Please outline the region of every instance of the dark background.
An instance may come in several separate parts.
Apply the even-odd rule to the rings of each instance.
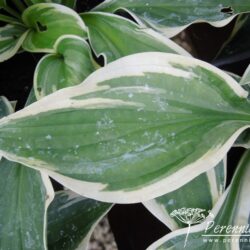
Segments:
[[[142,204],[132,204],[130,205],[115,205],[110,212],[108,216],[110,224],[118,246],[119,250],[143,250],[152,243],[169,232],[167,228],[146,210]],[[239,56],[232,59],[215,60],[213,59],[223,42],[229,35],[234,23],[222,28],[218,29],[214,28],[207,24],[196,24],[186,30],[189,42],[195,51],[194,55],[198,58],[209,62],[223,69],[242,75],[244,71],[250,62],[250,56],[244,57]],[[17,100],[17,109],[22,109],[32,86],[33,76],[34,70],[42,54],[32,54],[24,52],[18,54],[9,60],[0,64],[0,95],[4,95],[10,100]],[[228,183],[234,172],[238,161],[244,150],[239,148],[234,148],[230,150],[228,157]],[[80,1],[77,7],[79,11],[86,11],[102,1],[92,0],[87,1]],[[56,189],[60,189],[62,187],[54,181],[53,183]]]

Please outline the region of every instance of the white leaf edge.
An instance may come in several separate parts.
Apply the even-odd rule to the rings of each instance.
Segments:
[[[164,206],[160,204],[154,199],[150,200],[142,203],[147,209],[150,213],[154,215],[157,219],[167,226],[172,232],[181,228],[179,226],[175,221],[166,210]],[[211,187],[211,196],[213,199],[213,204],[216,204],[219,198],[223,194],[225,190],[224,189],[218,190],[216,179],[216,173],[215,169],[217,166],[214,167],[206,172],[209,183]],[[225,188],[226,184],[227,164],[227,157],[224,157],[223,162],[224,172],[225,176],[223,185]]]
[[[190,26],[194,24],[201,23],[206,23],[216,28],[220,28],[225,26],[231,22],[234,18],[241,14],[248,13],[247,11],[238,13],[231,16],[227,18],[217,21],[208,21],[204,19],[197,19],[194,21],[185,25],[173,27],[170,27],[160,28],[154,25],[154,24],[147,20],[143,20],[143,22],[141,19],[137,14],[125,7],[118,7],[113,11],[112,12],[114,13],[119,10],[122,10],[126,12],[133,17],[133,18],[141,27],[145,27],[149,26],[156,30],[160,31],[163,34],[169,38],[171,38],[177,35],[184,30]],[[109,2],[111,2],[114,0],[105,0],[105,1],[96,6],[92,11],[96,11],[103,5],[104,5]],[[147,23],[147,25],[144,24]]]
[[[37,90],[38,84],[37,77],[38,79],[38,74],[40,66],[43,62],[43,61],[52,56],[56,54],[57,54],[57,49],[60,42],[65,39],[69,38],[76,39],[82,42],[86,45],[85,46],[89,48],[89,50],[90,60],[93,61],[94,59],[92,58],[91,51],[87,42],[82,38],[78,36],[74,35],[63,35],[58,38],[54,44],[51,53],[44,56],[41,59],[36,66],[33,78],[33,83],[35,95],[38,101],[39,100],[45,96],[40,94]]]
[[[87,35],[87,28],[85,24],[79,15],[72,9],[66,6],[59,4],[53,3],[49,2],[51,3],[40,3],[29,6],[23,13],[22,16],[23,22],[27,23],[26,12],[27,12],[33,9],[39,9],[38,7],[42,8],[42,9],[46,7],[47,6],[56,7],[56,9],[63,13],[67,14],[74,17],[77,23]],[[41,49],[29,49],[29,50],[25,48],[25,51],[31,52],[48,53],[53,53],[54,51],[54,49],[47,48]],[[81,37],[85,39],[88,37],[86,36],[87,37]],[[28,33],[30,31],[29,29]],[[61,21],[63,21],[62,19]]]
[[[9,59],[16,54],[22,45],[22,44],[26,37],[29,31],[28,30],[22,34],[17,40],[18,40],[15,45],[15,46],[8,50],[3,53],[0,53],[0,62],[3,62]],[[10,25],[8,24],[0,29],[4,30],[2,29],[8,29],[9,26],[13,26],[14,25]],[[0,41],[2,41],[8,39],[8,37],[4,38],[3,39],[0,35]]]
[[[146,52],[127,56],[113,62],[91,74],[82,84],[76,86],[63,89],[45,97],[39,101],[22,110],[0,120],[0,126],[11,120],[33,115],[53,109],[66,107],[72,107],[72,100],[67,99],[76,94],[83,93],[89,93],[101,89],[96,85],[100,81],[104,81],[115,77],[131,75],[142,75],[146,72],[163,72],[164,66],[169,61],[178,63],[182,62],[183,65],[190,65],[201,66],[220,76],[237,95],[242,98],[246,98],[248,94],[237,82],[224,72],[209,64],[200,60],[174,54],[155,52]],[[105,202],[126,204],[127,203],[134,203],[147,201],[154,198],[175,190],[187,183],[200,174],[207,171],[218,164],[227,153],[239,135],[246,129],[250,127],[250,124],[237,130],[224,144],[212,149],[196,161],[184,167],[180,170],[165,178],[134,191],[105,191],[106,184],[82,181],[76,180],[62,175],[47,169],[40,168],[45,165],[48,167],[47,163],[37,161],[21,157],[18,157],[13,154],[0,150],[0,154],[10,160],[22,163],[29,167],[41,170],[68,188],[81,195],[90,198]],[[89,106],[84,102],[78,107],[93,108],[99,103],[93,103]],[[160,67],[152,69],[152,65],[159,65]],[[117,105],[112,98],[113,105]],[[103,99],[97,99],[98,102]],[[64,100],[58,102],[55,100]]]

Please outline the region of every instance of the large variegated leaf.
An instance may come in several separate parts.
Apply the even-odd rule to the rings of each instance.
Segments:
[[[27,35],[27,31],[24,27],[17,25],[8,24],[5,26],[0,28],[0,62],[2,62],[10,58],[15,55],[21,46],[24,40]]]
[[[66,35],[59,38],[54,46],[54,54],[48,55],[42,58],[36,68],[34,78],[34,88],[36,93],[36,97],[39,99],[42,97],[54,92],[59,89],[67,87],[76,85],[80,83],[91,73],[95,70],[94,59],[92,58],[91,51],[88,44],[82,38],[75,36],[70,35]]]
[[[42,99],[19,112],[0,120],[0,154],[11,160],[20,162],[29,166],[44,170],[64,185],[83,195],[104,201],[125,203],[145,201],[170,192],[185,184],[197,176],[213,167],[221,161],[240,133],[250,125],[250,106],[246,97],[247,93],[236,81],[222,71],[204,62],[192,58],[166,53],[150,52],[128,56],[118,60],[95,72],[79,85],[59,91]]]
[[[104,203],[82,197],[70,191],[63,191],[56,193],[55,198],[49,207],[48,212],[48,246],[50,250],[73,250],[77,249],[86,250],[92,233],[95,227],[99,221],[109,210],[112,206],[112,204]]]
[[[71,9],[62,5],[50,3],[39,3],[41,4],[36,4],[30,7],[25,10],[22,16],[23,21],[30,29],[30,30],[23,44],[23,48],[28,51],[35,52],[53,52],[53,46],[56,41],[60,36],[69,34],[76,35],[82,37],[86,37],[86,27],[82,20],[78,15],[78,14]]]
[[[49,204],[53,197],[53,190],[49,178],[35,170],[28,168],[17,163],[11,162],[5,159],[0,159],[0,188],[1,192],[0,199],[0,250],[26,250],[30,249],[35,250],[42,250],[47,249],[46,242],[46,236],[45,232],[46,226],[46,211]],[[8,115],[12,110],[10,105],[5,98],[0,98],[0,116]]]
[[[30,0],[33,4],[42,3],[46,2],[53,3],[61,4],[67,6],[71,8],[74,8],[75,6],[76,0],[46,0],[48,1],[42,0]]]
[[[144,22],[166,34],[167,36],[171,37],[175,35],[192,23],[197,22],[207,22],[216,27],[220,27],[229,23],[238,13],[247,12],[250,10],[250,2],[245,0],[203,0],[175,0],[177,1],[169,0],[106,0],[94,9],[97,11],[114,12],[120,9],[126,10],[140,23]]]
[[[179,228],[186,227],[186,225],[175,217],[172,217],[171,214],[174,210],[181,208],[186,208],[193,207],[203,209],[206,211],[208,211],[212,209],[225,190],[226,180],[226,160],[219,163],[216,167],[200,175],[185,185],[178,189],[172,192],[149,201],[143,203],[147,209],[169,228],[173,231]]]
[[[88,13],[80,14],[88,28],[88,32],[92,48],[93,48],[97,56],[103,55],[108,63],[124,56],[136,53],[145,52],[157,51],[181,54],[184,55],[189,55],[186,51],[170,40],[156,32],[151,29],[141,29],[138,25],[133,22],[129,20],[113,14],[97,12],[92,12]]]
[[[250,184],[249,180],[250,176],[250,151],[248,151],[241,160],[236,173],[228,190],[220,199],[210,214],[215,217],[209,216],[202,224],[191,227],[190,231],[186,228],[175,231],[165,236],[157,241],[148,248],[148,250],[157,250],[155,249],[163,250],[172,249],[179,250],[184,249],[185,240],[187,239],[185,249],[190,250],[198,249],[201,250],[205,249],[222,250],[234,249],[235,250],[245,250],[250,248],[249,224],[250,212],[250,200],[249,198]],[[197,217],[194,210],[193,218]],[[184,213],[181,217],[185,217]],[[182,210],[183,213],[186,210]]]

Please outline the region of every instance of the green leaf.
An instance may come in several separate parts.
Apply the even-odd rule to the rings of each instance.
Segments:
[[[82,38],[75,36],[70,35],[60,37],[56,42],[54,46],[54,54],[44,56],[40,61],[36,68],[34,78],[34,87],[37,99],[38,99],[58,90],[67,87],[76,85],[80,83],[91,73],[95,70],[94,61],[91,54],[91,51],[87,43]]]
[[[17,25],[8,24],[5,26],[0,28],[0,62],[7,60],[16,54],[20,48],[24,40],[27,35],[27,31],[24,27]]]
[[[250,129],[246,129],[237,139],[234,145],[236,147],[243,147],[249,149],[250,147]]]
[[[237,14],[250,11],[250,2],[245,0],[212,0],[180,0],[174,1],[152,0],[106,0],[95,8],[93,9],[96,11],[115,12],[122,9],[130,13],[138,23],[143,24],[145,22],[152,27],[159,30],[168,36],[171,37],[175,35],[193,23],[202,22],[207,22],[216,27],[220,27],[228,24]]]
[[[59,37],[63,35],[76,35],[82,37],[86,37],[86,29],[85,25],[79,15],[71,9],[64,6],[58,4],[48,3],[40,3],[32,6],[25,10],[22,16],[23,21],[30,29],[30,30],[23,44],[23,48],[28,51],[35,52],[53,52],[53,48],[54,44]]]
[[[49,178],[41,175],[38,171],[25,167],[20,164],[8,161],[5,159],[0,160],[0,186],[1,190],[0,203],[0,249],[8,250],[6,249],[17,250],[23,249],[42,250],[47,249],[44,234],[46,226],[46,210],[48,205],[52,198],[53,194],[52,187],[50,187],[50,190],[46,190],[44,182],[46,182],[46,186],[52,185],[49,182]]]
[[[192,207],[204,209],[206,212],[212,209],[225,190],[226,180],[226,159],[224,162],[222,161],[214,168],[200,175],[185,185],[178,189],[172,192],[149,201],[143,203],[147,209],[169,228],[173,231],[179,228],[186,227],[186,225],[175,217],[173,219],[170,214],[176,209],[185,207],[187,208]]]
[[[250,87],[250,64],[247,69],[245,71],[240,81],[240,84],[243,85],[249,85]]]
[[[0,249],[7,250],[26,250],[30,249],[35,250],[42,250],[47,249],[46,244],[46,239],[44,235],[46,226],[46,210],[53,196],[53,189],[49,180],[48,176],[42,175],[37,171],[26,167],[20,164],[1,159],[0,164],[0,188],[1,192],[0,201]],[[6,98],[0,98],[0,116],[4,116],[13,111]]]
[[[185,55],[189,55],[186,51],[169,39],[150,29],[141,29],[138,25],[133,22],[129,20],[113,14],[97,12],[92,12],[88,13],[80,14],[88,28],[88,32],[91,45],[97,56],[103,55],[106,62],[110,62],[120,58],[124,56],[141,52],[145,52],[158,51],[162,52],[175,53]],[[123,42],[128,41],[130,42]]]
[[[216,65],[224,65],[228,63],[237,62],[239,62],[245,60],[250,57],[249,56],[249,52],[250,36],[248,35],[250,32],[250,17],[249,13],[244,15],[240,15],[237,20],[233,30],[230,38],[224,45],[218,53],[216,57]]]
[[[85,198],[70,191],[60,191],[62,192],[57,192],[55,198],[49,207],[48,212],[48,246],[50,250],[70,250],[79,249],[83,250],[87,249],[88,244],[91,235],[95,227],[98,223],[109,210],[112,206],[112,204],[104,203],[89,199]]]
[[[16,24],[21,26],[22,24],[19,20],[13,17],[11,17],[7,15],[0,14],[0,21],[6,23],[12,24]]]
[[[67,7],[74,8],[76,3],[76,0],[51,0],[47,1],[43,0],[32,0],[30,1],[34,4],[42,3],[46,2],[55,3],[67,6]]]
[[[250,147],[250,129],[246,129],[237,139],[234,145],[236,147],[243,147],[249,149]],[[247,69],[245,71],[243,75],[239,81],[238,79],[239,84],[245,89],[248,91],[248,98],[249,100],[250,82],[250,64]]]
[[[157,241],[148,248],[148,250],[158,250],[173,249],[177,250],[184,249],[185,241],[186,241],[185,249],[189,250],[200,249],[198,250],[209,249],[216,249],[221,250],[228,249],[241,250],[250,248],[249,228],[250,208],[250,201],[249,197],[250,185],[249,181],[250,175],[250,151],[247,151],[243,157],[238,167],[235,175],[229,188],[220,199],[205,221],[201,224],[191,227],[191,229],[187,228],[175,231],[165,236]],[[181,210],[174,212],[180,218],[177,214]],[[183,218],[185,215],[181,214]]]
[[[0,96],[0,118],[1,118],[5,116],[9,115],[9,114],[14,112],[11,104],[7,99],[6,97],[2,96]]]
[[[82,84],[55,92],[17,113],[0,120],[0,153],[9,159],[43,170],[64,185],[80,194],[103,201],[125,203],[145,201],[175,190],[216,165],[222,160],[240,133],[250,126],[250,105],[247,99],[247,93],[238,83],[225,73],[209,64],[192,58],[166,53],[149,52],[128,56],[111,63],[90,75]],[[22,137],[17,142],[16,137]],[[27,142],[31,147],[26,147]]]

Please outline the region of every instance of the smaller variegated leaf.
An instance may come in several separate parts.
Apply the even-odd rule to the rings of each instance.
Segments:
[[[193,23],[202,22],[207,22],[216,27],[221,27],[227,24],[238,14],[244,12],[248,12],[250,9],[250,1],[242,0],[201,0],[174,0],[176,1],[168,0],[106,0],[99,5],[93,10],[97,11],[114,12],[118,10],[125,10],[131,14],[136,21],[142,25],[146,23],[152,27],[161,31],[169,37],[172,37]]]
[[[112,206],[112,204],[99,202],[94,200],[85,198],[70,191],[61,191],[56,193],[55,197],[48,210],[48,246],[50,250],[74,250],[76,249],[87,250],[88,244],[92,233],[94,229],[97,224],[110,209]]]
[[[113,14],[98,12],[92,12],[88,13],[80,14],[88,28],[88,33],[91,45],[97,56],[103,55],[106,62],[110,62],[125,56],[132,54],[143,52],[149,52],[158,51],[163,52],[180,54],[189,56],[188,52],[183,49],[172,41],[151,29],[147,28],[146,29],[142,29],[135,23],[129,20],[119,16]]]
[[[226,159],[220,162],[217,166],[207,172],[200,175],[180,188],[172,192],[149,201],[143,203],[147,209],[169,228],[173,231],[179,228],[186,227],[186,225],[175,217],[172,217],[171,214],[174,210],[181,208],[185,208],[192,207],[203,209],[206,211],[208,211],[212,209],[225,190],[226,180]]]
[[[71,9],[65,6],[57,4],[49,3],[39,3],[31,6],[25,10],[22,16],[23,21],[30,29],[28,34],[23,44],[23,48],[28,51],[35,52],[53,52],[53,48],[54,44],[59,37],[63,35],[76,35],[82,37],[86,37],[86,27],[79,15]]]
[[[20,48],[24,40],[27,35],[27,29],[21,26],[12,24],[8,24],[5,26],[0,28],[0,62],[2,62],[10,58],[16,54]]]
[[[63,88],[76,85],[81,83],[86,77],[96,69],[94,63],[89,46],[86,41],[79,37],[70,35],[66,35],[59,38],[56,42],[54,46],[54,54],[47,55],[41,59],[36,68],[34,76],[34,87],[37,99],[38,99],[56,91]]]
[[[192,227],[192,222],[195,222],[199,218],[203,217],[196,208],[184,209],[175,210],[176,217],[183,221],[187,218],[186,223],[188,227],[173,232],[163,237],[151,245],[147,250],[164,250],[171,249],[180,250],[184,249],[191,250],[197,249],[202,250],[210,249],[217,250],[226,250],[230,249],[239,250],[245,250],[250,249],[250,231],[249,227],[250,217],[250,200],[249,196],[250,188],[250,151],[248,150],[243,157],[240,162],[231,184],[228,189],[219,200],[207,218],[200,224]]]

